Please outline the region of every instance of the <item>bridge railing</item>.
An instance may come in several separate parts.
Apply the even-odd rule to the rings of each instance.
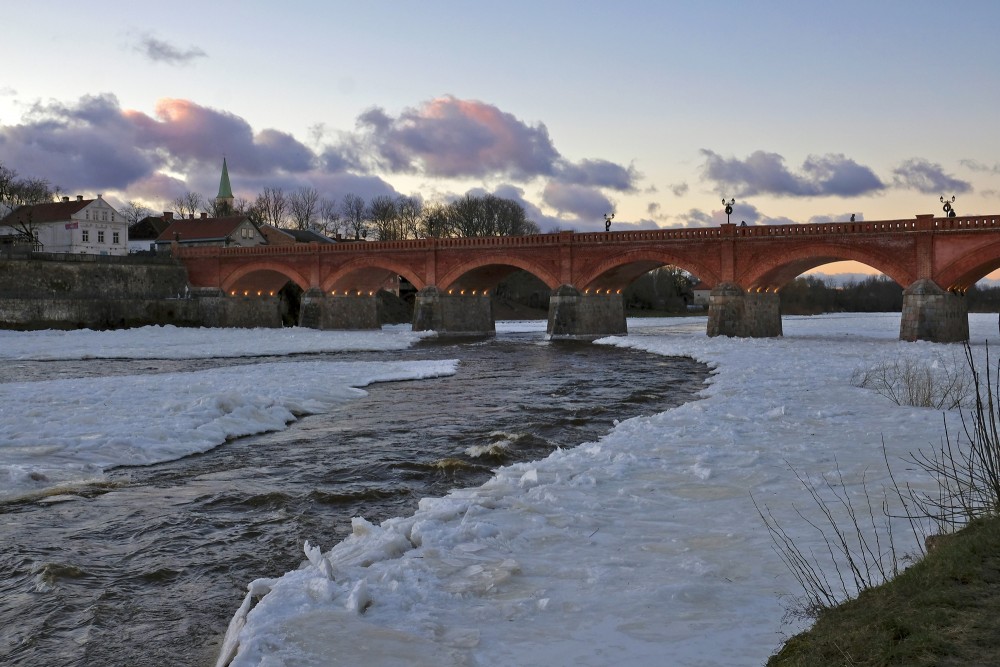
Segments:
[[[984,217],[969,216],[965,217],[945,218],[937,218],[933,221],[935,231],[945,231],[975,229],[995,228],[1000,227],[1000,218],[996,217]]]
[[[695,240],[731,237],[754,239],[789,237],[922,232],[946,232],[993,229],[1000,228],[1000,216],[968,216],[949,218],[937,218],[927,215],[907,220],[840,222],[782,225],[740,226],[729,224],[717,227],[578,233],[565,232],[514,237],[507,236],[418,239],[394,241],[360,241],[324,244],[313,243],[272,246],[268,245],[226,248],[215,246],[181,247],[175,249],[174,256],[184,258],[260,255],[307,255],[319,253],[343,253],[385,251],[424,251],[434,247],[445,249],[498,247],[505,248],[551,246],[567,244],[613,244],[649,241]]]

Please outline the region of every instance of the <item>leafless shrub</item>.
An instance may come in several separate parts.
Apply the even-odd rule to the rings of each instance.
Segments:
[[[781,525],[766,504],[761,506],[751,493],[752,501],[769,532],[775,551],[803,590],[804,596],[793,600],[786,610],[791,616],[814,618],[824,609],[834,606],[862,591],[877,586],[898,574],[903,560],[897,550],[886,499],[877,510],[865,476],[861,479],[863,506],[856,505],[847,492],[842,471],[837,464],[835,475],[824,476],[819,486],[789,466],[820,511],[822,517],[818,522],[794,506],[795,513],[819,535],[824,546],[818,555],[812,548],[807,553]]]
[[[854,386],[869,389],[901,406],[925,407],[945,410],[957,408],[967,403],[974,390],[973,376],[968,367],[953,356],[950,360],[940,355],[929,362],[908,357],[883,360],[870,367],[858,368],[852,373],[851,382]]]
[[[866,507],[857,508],[847,493],[840,467],[832,478],[824,476],[821,488],[792,468],[793,472],[822,514],[819,523],[796,508],[797,515],[820,534],[825,552],[820,557],[811,549],[807,553],[781,525],[766,505],[762,506],[750,495],[771,537],[774,548],[802,589],[805,596],[795,599],[787,611],[792,615],[814,618],[820,612],[896,576],[911,557],[897,547],[897,537],[893,531],[893,520],[907,520],[916,552],[923,556],[936,535],[954,532],[975,518],[1000,515],[1000,368],[992,374],[987,347],[984,378],[977,369],[971,348],[966,342],[964,364],[920,364],[911,360],[888,361],[855,373],[854,385],[870,388],[898,404],[942,408],[957,408],[969,402],[969,413],[962,413],[962,431],[955,437],[945,425],[941,447],[932,451],[917,450],[904,459],[906,465],[914,464],[936,481],[934,490],[926,492],[898,482],[883,441],[883,456],[889,475],[889,487],[881,488],[881,501],[876,503],[864,477],[861,482]],[[890,508],[889,499],[895,497],[902,511]]]
[[[995,375],[990,371],[989,352],[987,347],[984,378],[977,371],[970,346],[965,343],[965,355],[974,384],[973,405],[968,414],[962,413],[962,431],[953,437],[945,422],[945,433],[941,446],[936,450],[911,453],[908,460],[936,479],[936,490],[932,493],[919,492],[908,485],[902,491],[896,484],[896,491],[907,510],[907,518],[933,521],[939,534],[953,532],[975,518],[1000,514],[1000,429],[997,399],[1000,394],[1000,371]]]

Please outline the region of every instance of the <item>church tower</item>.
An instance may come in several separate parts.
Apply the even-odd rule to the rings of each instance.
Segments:
[[[224,156],[219,191],[216,200],[216,207],[217,215],[231,215],[234,211],[234,205],[235,201],[230,182],[226,160]]]

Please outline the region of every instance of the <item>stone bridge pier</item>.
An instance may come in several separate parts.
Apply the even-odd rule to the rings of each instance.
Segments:
[[[946,343],[967,341],[969,337],[968,308],[965,295],[944,290],[932,280],[926,278],[918,280],[904,290],[899,339],[906,341],[915,341],[919,340]]]
[[[748,292],[735,283],[725,282],[716,286],[710,293],[707,332],[708,336],[753,337],[775,337],[783,335],[780,313],[780,300],[777,292]]]
[[[606,336],[627,334],[627,328],[622,295],[608,290],[603,293],[582,293],[573,285],[561,285],[550,295],[547,329],[548,338],[555,340],[593,339]]]
[[[378,306],[378,298],[372,293],[338,294],[327,294],[317,288],[311,288],[302,294],[299,312],[299,326],[324,330],[360,330],[381,328]]]
[[[436,331],[439,335],[454,336],[494,336],[496,332],[491,300],[487,293],[463,293],[445,292],[432,285],[419,290],[415,298],[412,331]]]

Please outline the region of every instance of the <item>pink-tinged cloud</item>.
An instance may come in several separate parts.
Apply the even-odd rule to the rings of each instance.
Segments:
[[[537,175],[551,174],[559,157],[543,124],[532,126],[492,105],[473,100],[460,100],[449,95],[428,101],[419,107],[406,109],[397,117],[392,117],[380,109],[371,109],[359,118],[359,125],[367,135],[371,147],[392,171],[417,172],[440,177],[472,177],[507,176],[518,179],[528,179]]]
[[[204,107],[187,100],[166,98],[157,101],[154,118],[137,111],[123,111],[124,117],[137,128],[138,137],[144,147],[165,151],[183,166],[202,161],[219,161],[223,155],[241,170],[251,174],[259,174],[279,170],[294,172],[310,170],[314,157],[312,151],[288,134],[270,128],[255,134],[248,122],[232,113]]]

